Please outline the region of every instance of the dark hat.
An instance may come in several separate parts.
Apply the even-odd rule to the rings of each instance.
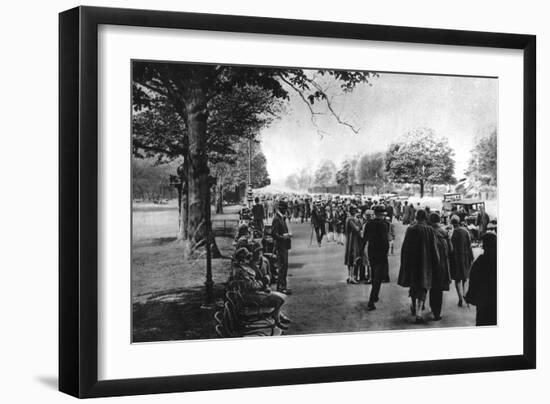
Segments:
[[[427,216],[426,211],[422,209],[418,209],[416,212],[415,216],[417,221],[426,220]]]
[[[237,240],[236,249],[244,248],[248,248],[249,244],[248,239],[246,236],[242,236]]]
[[[440,223],[440,215],[437,213],[430,213],[429,218],[430,223],[437,224],[435,223]]]
[[[483,248],[485,252],[492,251],[496,251],[497,245],[497,235],[491,232],[486,232],[482,237],[482,242]]]
[[[375,205],[373,209],[375,214],[382,214],[386,212],[386,210],[385,206],[381,205]]]
[[[240,261],[249,257],[251,254],[247,248],[243,247],[236,249],[235,254],[235,256],[234,254],[236,260]]]
[[[288,204],[287,201],[284,200],[280,200],[278,203],[278,209],[282,210],[286,210],[288,208]]]
[[[243,223],[243,224],[240,225],[238,229],[238,237],[244,236],[249,232],[249,228],[248,225]]]

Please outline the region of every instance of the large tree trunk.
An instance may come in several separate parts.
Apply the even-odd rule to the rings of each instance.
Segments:
[[[180,187],[178,189],[178,196],[179,218],[179,225],[177,239],[181,241],[182,240],[188,240],[188,198],[187,171],[188,171],[186,166],[187,158],[185,158],[184,162],[181,167],[181,170],[178,170],[178,173],[181,183]]]
[[[205,205],[209,198],[208,172],[206,143],[207,131],[207,120],[206,97],[204,91],[194,82],[196,88],[190,89],[188,98],[186,104],[186,111],[188,130],[189,147],[188,156],[188,171],[187,175],[188,189],[188,231],[191,249],[194,249],[197,244],[204,244],[207,233],[207,218]]]
[[[423,180],[420,180],[420,197],[423,198],[424,194],[424,188],[425,184]]]
[[[191,252],[197,248],[209,243],[213,258],[222,257],[211,231],[210,208],[210,187],[207,148],[207,106],[206,95],[200,84],[195,82],[190,86],[189,95],[186,101],[186,110],[189,146],[188,151],[187,181],[188,185],[188,225],[189,247]]]

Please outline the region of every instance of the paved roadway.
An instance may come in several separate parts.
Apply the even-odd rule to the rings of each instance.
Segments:
[[[444,293],[442,320],[434,321],[427,301],[424,316],[428,321],[424,324],[414,324],[414,320],[410,313],[410,300],[408,296],[408,289],[398,286],[396,282],[399,270],[400,248],[406,226],[396,222],[396,238],[394,248],[394,255],[389,256],[390,282],[382,284],[380,298],[375,311],[367,311],[367,304],[371,286],[366,284],[350,285],[346,283],[347,270],[344,264],[344,247],[335,243],[330,243],[324,238],[322,246],[318,247],[315,241],[310,245],[311,227],[309,223],[300,224],[295,221],[289,225],[293,234],[292,249],[289,255],[289,271],[288,286],[293,290],[285,306],[285,312],[294,320],[285,335],[328,333],[358,331],[467,326],[475,326],[475,307],[457,307],[458,300],[453,283],[450,291]]]

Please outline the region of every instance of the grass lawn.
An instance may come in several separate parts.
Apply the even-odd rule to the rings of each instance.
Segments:
[[[134,237],[132,251],[132,274],[133,342],[159,341],[215,338],[213,315],[218,301],[222,299],[225,283],[229,277],[230,259],[212,259],[212,267],[214,286],[212,299],[208,302],[204,284],[206,277],[206,260],[204,256],[189,261],[183,260],[182,247],[175,239],[173,229],[177,227],[177,210],[134,210]],[[233,239],[228,237],[216,237],[217,244],[223,255],[230,257],[233,250],[232,244]],[[223,218],[233,219],[230,213]]]

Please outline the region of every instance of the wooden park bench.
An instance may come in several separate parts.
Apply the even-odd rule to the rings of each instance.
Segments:
[[[282,335],[282,330],[276,325],[275,320],[271,317],[273,309],[267,308],[263,308],[249,304],[243,298],[239,291],[227,291],[223,308],[214,314],[215,324],[215,329],[218,336],[222,338],[264,336],[273,336]]]

